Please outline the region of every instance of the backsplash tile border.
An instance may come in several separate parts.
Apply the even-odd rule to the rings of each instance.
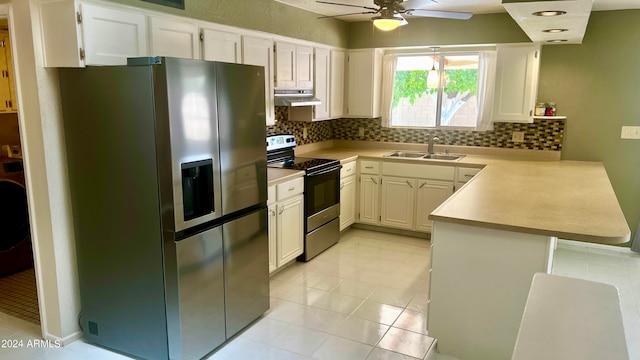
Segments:
[[[359,140],[385,142],[410,143],[423,144],[427,142],[427,136],[431,132],[439,138],[437,144],[444,145],[467,146],[515,149],[561,151],[564,137],[565,119],[534,119],[534,123],[510,123],[498,122],[494,123],[494,130],[484,131],[430,129],[382,128],[380,118],[346,118],[314,122],[287,121],[287,107],[276,107],[276,124],[272,126],[267,126],[267,134],[294,134],[298,145],[303,145],[330,140]],[[524,132],[524,142],[518,143],[512,141],[512,134],[515,130]],[[364,129],[364,138],[359,136],[360,127]]]

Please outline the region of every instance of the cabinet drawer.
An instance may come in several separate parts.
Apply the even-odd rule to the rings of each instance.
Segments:
[[[411,164],[392,162],[383,162],[383,175],[386,175],[400,177],[408,177],[454,181],[455,167],[449,166],[443,166],[423,164]]]
[[[355,175],[356,173],[356,163],[357,162],[354,161],[344,164],[341,170],[341,178],[343,178],[350,175]]]
[[[360,169],[360,173],[365,174],[379,174],[380,168],[379,162],[378,161],[374,161],[362,160],[360,163],[359,167]]]
[[[276,185],[277,189],[277,201],[287,198],[294,195],[302,194],[304,191],[304,178],[300,178],[292,180]]]
[[[464,183],[470,180],[480,171],[483,169],[479,168],[466,168],[460,167],[458,168],[457,169],[457,182]]]

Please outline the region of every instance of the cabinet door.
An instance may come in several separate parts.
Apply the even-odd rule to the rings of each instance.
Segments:
[[[244,36],[242,38],[242,46],[243,50],[242,55],[243,59],[242,63],[252,65],[263,66],[265,69],[265,92],[266,114],[266,125],[275,125],[274,104],[273,73],[274,69],[273,58],[273,40],[267,39]]]
[[[277,211],[278,215],[277,222],[277,266],[279,267],[294,259],[303,252],[303,196],[299,195],[283,201],[277,204]]]
[[[356,204],[356,175],[352,175],[341,179],[340,198],[340,230],[342,231],[355,222]]]
[[[297,60],[296,51],[296,46],[293,44],[278,42],[276,44],[275,56],[276,72],[275,88],[296,88],[296,58]]]
[[[314,69],[314,51],[312,47],[296,45],[296,60],[295,62],[296,74],[295,78],[296,82],[295,86],[298,88],[309,89],[313,89]],[[328,58],[326,59],[327,63],[328,63]]]
[[[417,180],[416,213],[416,224],[415,229],[419,231],[425,231],[430,232],[432,228],[432,221],[428,219],[429,214],[453,194],[453,182],[446,182],[422,180]]]
[[[360,197],[359,220],[360,223],[379,224],[379,206],[380,176],[362,175],[360,179]]]
[[[241,63],[240,55],[241,37],[239,34],[203,28],[202,33],[203,40],[202,47],[202,59],[210,61],[217,61],[233,63]]]
[[[380,112],[379,110],[382,57],[382,52],[377,49],[369,49],[367,50],[358,50],[350,51],[348,57],[348,82],[347,115],[351,117],[378,117]]]
[[[162,18],[153,17],[149,17],[151,33],[151,43],[150,54],[153,56],[165,56],[194,59],[199,59],[200,57],[198,26],[194,23],[184,22]]]
[[[271,273],[277,269],[277,209],[277,205],[273,204],[268,207],[268,225],[269,247],[269,273]]]
[[[493,111],[493,117],[494,121],[515,122],[532,122],[537,94],[539,66],[540,60],[540,44],[519,44],[517,45],[497,45],[497,59],[494,106]]]
[[[412,230],[414,222],[414,215],[415,191],[416,183],[415,179],[398,178],[382,177],[381,204],[381,225]]]
[[[147,55],[147,41],[146,20],[144,15],[119,10],[109,9],[83,3],[81,4],[83,40],[86,65],[126,65],[128,57],[138,57]]]
[[[329,117],[329,109],[330,105],[329,94],[329,90],[330,58],[330,53],[329,49],[315,48],[315,68],[314,91],[315,97],[321,101],[321,104],[314,107],[314,119],[325,119]]]
[[[331,50],[330,80],[329,118],[338,118],[344,116],[344,93],[345,61],[346,57],[344,51],[338,50]]]

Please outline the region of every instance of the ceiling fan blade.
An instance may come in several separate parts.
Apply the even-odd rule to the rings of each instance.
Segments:
[[[333,5],[346,6],[350,7],[365,8],[363,9],[373,10],[377,12],[380,10],[377,8],[370,7],[364,6],[347,4],[339,3],[324,1],[316,0],[317,4],[318,3]]]
[[[317,17],[317,19],[329,18],[333,18],[337,17],[353,15],[372,14],[376,14],[379,12],[375,11],[369,11],[367,12],[362,12],[350,13],[335,15],[326,15]]]
[[[412,10],[421,9],[438,2],[431,0],[408,0],[402,2],[398,4],[399,7],[406,10]]]
[[[470,19],[473,15],[472,13],[458,12],[443,11],[427,10],[413,10],[405,12],[408,15],[415,16],[440,18],[460,20],[466,20]]]

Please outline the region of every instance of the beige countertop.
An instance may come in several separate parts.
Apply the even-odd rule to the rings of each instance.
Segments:
[[[432,160],[408,160],[384,158],[385,154],[399,149],[395,147],[383,148],[331,147],[295,153],[300,156],[336,159],[344,163],[362,157],[383,159],[387,161],[421,162],[446,166],[485,167],[480,173],[431,213],[430,219],[496,229],[558,237],[564,239],[611,244],[624,243],[630,240],[630,230],[621,209],[602,163],[558,160],[537,160],[526,153],[506,152],[502,155],[469,154],[460,160],[455,162]],[[542,158],[548,159],[550,154],[543,154]],[[550,153],[541,151],[528,153]]]
[[[293,179],[295,178],[304,176],[304,171],[287,169],[275,168],[267,168],[267,176],[268,186],[274,185],[278,183]]]

